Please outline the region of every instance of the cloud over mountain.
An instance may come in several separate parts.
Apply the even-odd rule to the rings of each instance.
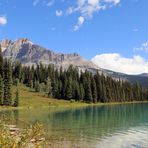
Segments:
[[[108,54],[104,54],[96,55],[93,59],[92,57],[92,62],[98,66],[102,68],[107,69],[118,72],[129,74],[133,74],[136,75],[134,74],[148,73],[148,61],[140,56],[138,55],[136,55],[131,58],[126,58],[117,53],[106,53]]]

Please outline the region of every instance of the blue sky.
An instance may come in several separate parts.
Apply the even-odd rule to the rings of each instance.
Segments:
[[[52,49],[57,52],[69,53],[74,52],[78,53],[87,59],[94,59],[98,55],[111,55],[115,56],[114,53],[118,54],[120,58],[129,60],[133,60],[136,55],[140,56],[147,67],[148,51],[148,18],[147,20],[148,12],[148,0],[0,0],[0,39],[8,38],[14,40],[18,38],[29,38],[33,42],[47,48]],[[148,72],[146,70],[140,72]],[[95,61],[94,63],[99,64]]]

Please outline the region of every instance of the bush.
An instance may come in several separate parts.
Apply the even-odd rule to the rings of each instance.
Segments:
[[[11,128],[11,126],[6,126],[6,124],[4,122],[0,121],[0,147],[5,148],[27,148],[31,146],[32,147],[43,147],[44,143],[45,145],[45,140],[44,136],[45,136],[44,130],[42,125],[38,123],[34,123],[36,124],[29,126],[28,128],[21,130],[23,129],[15,128]]]
[[[75,101],[76,100],[72,99],[71,98],[70,103],[74,103]]]

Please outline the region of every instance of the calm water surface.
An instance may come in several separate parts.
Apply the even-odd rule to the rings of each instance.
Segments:
[[[14,119],[13,124],[18,124],[18,126],[25,126],[30,123],[33,123],[37,121],[44,123],[47,134],[48,139],[54,143],[55,143],[57,147],[72,148],[86,147],[91,148],[109,148],[107,147],[114,148],[148,148],[148,106],[147,102],[142,104],[132,104],[120,105],[98,106],[92,106],[83,108],[75,109],[69,109],[52,107],[46,108],[39,108],[19,110],[7,111],[1,111],[0,116],[5,115]]]

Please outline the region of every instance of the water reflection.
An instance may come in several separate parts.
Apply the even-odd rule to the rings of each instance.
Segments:
[[[81,147],[80,144],[85,144],[90,147],[90,145],[94,147],[101,147],[105,148],[112,144],[113,148],[116,146],[121,147],[135,147],[143,144],[143,148],[146,144],[148,148],[148,143],[143,141],[148,141],[148,104],[144,103],[145,104],[131,104],[121,105],[99,106],[101,107],[95,106],[88,107],[77,109],[68,109],[46,108],[39,108],[23,110],[6,111],[0,112],[0,116],[4,115],[9,117],[13,119],[15,124],[19,124],[18,120],[28,123],[32,123],[36,121],[39,121],[44,123],[46,130],[48,134],[48,138],[53,140],[60,141],[73,141],[74,144]]]
[[[53,128],[49,130],[54,130],[59,132],[59,134],[62,129],[67,129],[66,131],[71,133],[78,137],[82,136],[88,140],[101,138],[105,137],[110,136],[115,132],[121,132],[126,130],[130,128],[131,127],[137,126],[144,125],[148,123],[148,104],[135,104],[133,105],[119,105],[111,106],[93,107],[89,107],[81,109],[75,110],[69,110],[53,114],[49,114],[48,118],[49,118],[51,122],[49,127]]]

